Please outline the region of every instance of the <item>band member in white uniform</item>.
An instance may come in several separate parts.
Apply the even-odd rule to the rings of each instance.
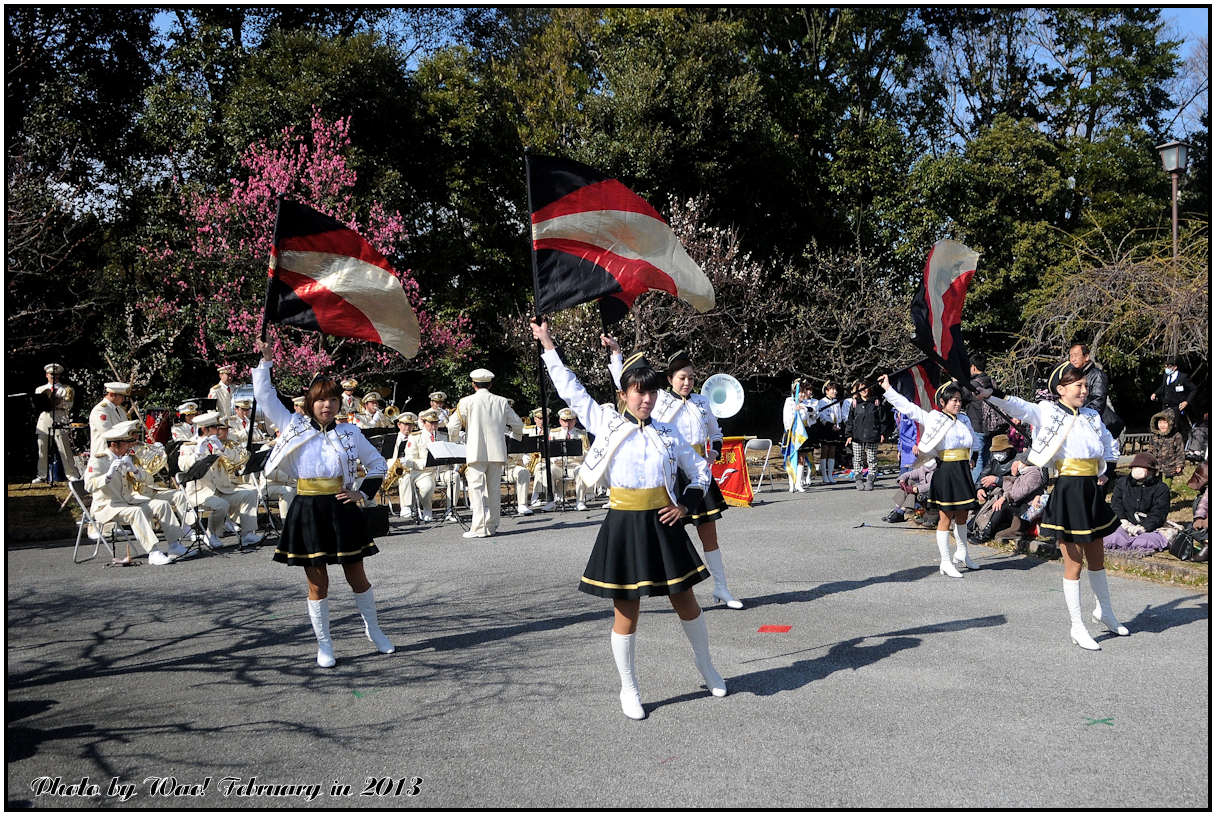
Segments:
[[[387,460],[387,473],[391,474],[396,470],[400,470],[397,483],[400,517],[408,520],[414,517],[413,481],[411,471],[412,464],[407,457],[411,437],[417,433],[418,416],[410,411],[400,412],[396,419],[397,433],[392,456]]]
[[[60,381],[64,368],[55,362],[45,366],[46,382],[35,389],[36,394],[50,393],[51,410],[40,412],[36,425],[36,435],[38,455],[38,470],[33,482],[38,483],[45,481],[48,473],[50,448],[53,438],[66,477],[70,480],[79,480],[81,476],[72,448],[68,430],[71,409],[75,394],[74,388]]]
[[[446,427],[451,413],[446,406],[447,394],[442,391],[436,391],[429,394],[430,408],[436,411],[438,415],[440,427]]]
[[[572,480],[576,490],[577,510],[582,511],[586,510],[587,487],[576,478],[577,471],[583,460],[582,454],[575,456],[557,457],[550,460],[555,465],[555,474],[553,484],[555,491],[562,491],[565,480]],[[558,412],[560,427],[550,431],[550,441],[581,440],[585,450],[587,437],[585,431],[576,427],[577,418],[571,408],[565,407]],[[536,463],[535,478],[538,488],[543,491],[547,482],[546,470],[544,458]]]
[[[227,423],[229,430],[228,438],[243,446],[248,444],[252,433],[254,449],[267,441],[264,433],[251,416],[252,400],[242,398],[234,401],[233,405],[234,415],[230,417]]]
[[[379,627],[373,591],[364,569],[363,559],[379,552],[368,534],[360,504],[375,495],[386,472],[386,461],[355,426],[334,424],[340,403],[338,382],[318,377],[310,386],[302,415],[288,412],[279,401],[270,379],[271,363],[269,348],[258,340],[254,345],[264,358],[253,371],[254,394],[268,417],[282,432],[266,463],[267,477],[296,481],[298,490],[284,522],[281,540],[273,557],[275,561],[304,567],[308,590],[308,612],[318,644],[317,664],[325,669],[336,664],[329,628],[328,579],[327,564],[341,564],[365,626],[365,634],[382,654],[394,653],[395,647]],[[366,472],[358,491],[354,489],[360,463]]]
[[[228,364],[217,368],[220,382],[212,386],[208,394],[208,399],[216,399],[216,405],[215,410],[219,413],[222,421],[233,415],[233,404],[234,390],[232,384],[233,373],[236,365]]]
[[[507,457],[505,438],[508,433],[515,439],[521,439],[523,423],[504,397],[493,394],[489,391],[494,375],[483,367],[470,373],[475,393],[461,399],[448,421],[449,436],[454,438],[462,429],[466,431],[466,456],[467,466],[465,475],[472,513],[471,529],[464,534],[464,538],[487,537],[497,532],[501,513],[501,501],[498,493],[501,476]]]
[[[681,350],[669,359],[666,371],[669,388],[658,391],[652,415],[658,420],[671,425],[692,448],[710,463],[721,457],[723,435],[705,395],[694,392],[695,372],[687,352]],[[741,609],[744,605],[728,590],[724,564],[717,537],[716,521],[728,507],[715,480],[711,479],[698,504],[690,508],[685,523],[696,527],[705,557],[705,564],[713,578],[713,599],[732,609]],[[622,361],[619,346],[613,338],[601,334],[601,343],[612,350],[610,366],[614,380],[619,386]]]
[[[185,442],[193,440],[195,432],[193,418],[198,415],[198,405],[191,400],[178,406],[177,411],[183,421],[176,423],[172,426],[172,439],[176,441]]]
[[[1008,414],[1031,424],[1034,436],[1028,462],[1058,475],[1039,526],[1043,531],[1055,534],[1065,563],[1063,590],[1070,619],[1070,638],[1076,645],[1089,650],[1100,650],[1100,646],[1089,634],[1081,615],[1080,576],[1083,559],[1097,604],[1091,616],[1116,635],[1127,636],[1130,631],[1114,616],[1104,564],[1104,537],[1118,528],[1118,519],[1107,503],[1101,485],[1106,479],[1106,463],[1118,460],[1119,446],[1094,409],[1085,406],[1089,394],[1084,373],[1067,362],[1053,370],[1047,388],[1058,400],[1043,400],[1036,405],[1012,396],[1001,398],[982,392],[977,396],[988,400]]]
[[[884,391],[884,399],[902,414],[913,418],[922,428],[917,466],[925,464],[929,458],[937,458],[937,463],[930,485],[929,506],[939,510],[936,538],[940,556],[939,572],[950,577],[961,578],[951,559],[949,545],[952,530],[956,546],[952,560],[961,563],[969,569],[978,569],[978,565],[969,558],[965,525],[969,512],[978,506],[975,487],[970,475],[970,459],[972,451],[980,449],[981,439],[973,430],[967,414],[962,411],[962,392],[954,381],[945,382],[936,393],[937,410],[929,412],[912,403],[891,387],[888,377],[882,374],[878,381]]]
[[[381,409],[382,397],[378,392],[373,391],[367,393],[362,400],[362,412],[355,414],[355,423],[361,428],[389,428],[392,424]]]
[[[358,381],[352,378],[346,379],[341,382],[342,393],[340,399],[340,406],[339,413],[353,416],[361,411],[360,399],[355,395],[354,390],[358,385]]]
[[[232,451],[226,446],[228,427],[217,412],[208,412],[195,418],[194,422],[199,431],[199,441],[196,448],[195,462],[217,453],[219,457],[204,476],[187,486],[187,502],[193,505],[201,504],[213,511],[209,526],[213,534],[218,534],[224,518],[230,519],[238,528],[239,539],[241,546],[254,546],[264,538],[257,531],[258,494],[256,488],[237,483],[229,468],[233,457]],[[221,523],[216,523],[217,514]]]
[[[529,505],[529,489],[537,455],[522,453],[509,453],[504,471],[504,479],[512,486],[515,495],[518,515],[533,515],[533,511]],[[522,433],[524,437],[536,438],[540,430],[536,427],[534,415],[530,413],[529,418],[532,424],[524,424]],[[542,504],[537,493],[532,490],[533,504],[539,508]],[[508,404],[513,408],[513,403],[509,399]]]
[[[708,575],[680,520],[700,502],[711,478],[705,458],[697,454],[671,425],[652,419],[652,410],[664,381],[639,352],[623,362],[619,397],[625,404],[624,414],[598,406],[571,371],[562,363],[546,323],[530,327],[544,349],[542,357],[556,390],[595,439],[580,471],[580,479],[592,485],[606,473],[611,484],[609,508],[579,585],[581,592],[612,599],[614,611],[611,645],[621,683],[619,698],[623,713],[632,720],[645,718],[636,672],[635,643],[641,596],[666,595],[680,619],[706,686],[715,697],[727,694],[726,684],[711,662],[707,625],[691,587]],[[688,485],[677,494],[677,475],[684,472]]]
[[[103,436],[105,432],[128,420],[127,412],[121,408],[123,402],[130,393],[130,385],[122,382],[110,382],[105,384],[106,390],[105,397],[91,410],[89,420],[91,437],[90,450],[92,455],[99,455],[108,449]]]
[[[423,429],[413,436],[407,446],[406,455],[409,469],[402,479],[408,477],[412,480],[414,491],[418,497],[418,509],[420,521],[429,522],[433,521],[433,500],[435,487],[437,483],[445,486],[448,490],[449,508],[454,497],[453,480],[453,472],[452,468],[426,467],[429,443],[442,439],[439,434],[439,413],[433,409],[426,409],[418,415]]]
[[[150,565],[164,565],[187,551],[182,542],[189,530],[180,523],[169,502],[141,495],[133,489],[133,481],[141,474],[149,480],[128,454],[141,438],[141,429],[137,421],[124,421],[105,431],[101,437],[106,447],[100,452],[91,456],[85,472],[85,487],[92,495],[92,513],[99,523],[117,522],[129,525],[142,552],[148,554]],[[167,553],[156,550],[158,541],[153,523],[159,524],[168,544]]]

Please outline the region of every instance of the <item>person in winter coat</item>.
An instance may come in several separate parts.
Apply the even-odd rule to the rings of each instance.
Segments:
[[[993,528],[999,531],[992,537],[996,540],[1020,540],[1026,536],[1033,524],[1025,521],[1022,517],[1030,509],[1032,504],[1046,494],[1047,476],[1045,469],[1031,465],[1028,461],[1028,452],[1017,456],[1011,463],[1010,473],[1001,480],[1001,494],[993,502]]]
[[[877,474],[877,446],[885,440],[885,418],[888,412],[882,408],[880,400],[875,396],[869,383],[855,381],[850,389],[853,395],[849,417],[846,421],[846,445],[853,445],[855,482],[858,490],[872,490]]]
[[[1000,434],[993,437],[991,441],[991,448],[989,461],[981,472],[977,484],[977,500],[983,503],[988,499],[987,493],[994,488],[1001,486],[1002,480],[1012,472],[1014,461],[1014,451],[1007,435]]]
[[[908,515],[915,515],[918,509],[923,513],[927,511],[926,502],[930,491],[932,476],[937,463],[937,459],[930,459],[923,464],[902,472],[897,479],[897,492],[895,496],[895,506],[882,520],[891,523],[897,523],[905,521]]]
[[[991,444],[995,436],[1007,432],[1008,422],[982,401],[972,399],[965,409],[974,429],[981,439],[981,446],[971,470],[972,480],[978,483],[990,458]],[[970,371],[971,377],[969,385],[972,392],[993,389],[993,383],[989,375],[984,372],[986,361],[982,355],[972,355]]]
[[[1117,480],[1111,500],[1111,507],[1118,517],[1120,526],[1105,538],[1105,548],[1111,549],[1153,552],[1168,547],[1168,538],[1159,531],[1165,524],[1170,505],[1170,490],[1160,479],[1157,470],[1158,465],[1152,454],[1141,452],[1133,458],[1130,474]]]
[[[1147,446],[1147,452],[1153,455],[1158,465],[1161,478],[1169,479],[1180,474],[1185,463],[1185,442],[1182,435],[1176,427],[1176,414],[1170,410],[1164,410],[1154,415],[1149,422],[1152,435]]]

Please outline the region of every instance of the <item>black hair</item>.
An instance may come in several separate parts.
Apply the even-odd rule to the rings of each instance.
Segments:
[[[970,357],[970,362],[978,371],[986,371],[986,356],[981,353],[973,353]]]
[[[624,371],[621,376],[621,393],[627,393],[634,385],[644,392],[657,391],[665,387],[666,381],[663,375],[651,367],[643,366],[634,366]]]
[[[1069,346],[1069,350],[1075,347],[1079,347],[1084,355],[1088,356],[1090,353],[1090,347],[1086,343],[1079,341],[1075,341]]]
[[[943,406],[947,404],[952,398],[956,397],[962,398],[962,391],[958,385],[952,381],[942,386],[938,392],[936,398],[937,403]]]

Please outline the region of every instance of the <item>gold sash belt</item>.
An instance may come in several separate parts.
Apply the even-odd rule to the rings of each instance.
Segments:
[[[297,494],[303,496],[326,495],[335,495],[343,491],[344,486],[342,478],[336,477],[325,477],[323,478],[301,478],[297,480]]]
[[[609,509],[636,511],[642,511],[660,509],[671,504],[671,500],[665,487],[638,489],[611,487],[609,493]]]
[[[940,461],[947,462],[970,460],[970,449],[966,448],[955,448],[953,449],[947,449],[940,451],[937,457]]]
[[[704,444],[697,444],[691,445],[697,453],[704,458],[706,455],[706,449]]]
[[[1098,476],[1101,459],[1097,458],[1065,458],[1058,463],[1058,476]]]

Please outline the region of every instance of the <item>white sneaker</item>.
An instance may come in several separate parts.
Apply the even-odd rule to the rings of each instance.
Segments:
[[[550,512],[554,511],[556,507],[556,502],[551,501],[542,505],[540,508],[543,512]]]
[[[576,510],[581,511],[585,511],[588,509],[586,504],[583,502],[578,502],[576,506]]]
[[[462,534],[463,538],[467,539],[489,537],[489,533],[480,533],[472,531],[467,531]]]
[[[519,515],[528,516],[534,515],[532,509],[524,505],[517,506],[517,511]]]
[[[223,542],[215,534],[208,531],[206,541],[208,546],[218,549],[224,546]]]
[[[426,513],[421,515],[421,521],[428,523],[433,522],[433,515],[430,513]]]
[[[178,558],[188,553],[187,548],[182,544],[181,540],[179,540],[169,543],[168,548],[169,555],[174,558]]]
[[[243,535],[240,539],[241,546],[246,547],[254,546],[262,542],[265,536],[261,533],[254,532]]]
[[[444,523],[453,523],[458,521],[457,517],[453,514],[449,514],[443,519]]]
[[[171,563],[173,559],[165,553],[158,550],[152,550],[148,556],[148,563],[151,565],[161,566]]]
[[[46,478],[42,476],[36,476],[31,482],[31,484],[38,484],[46,482]]]

